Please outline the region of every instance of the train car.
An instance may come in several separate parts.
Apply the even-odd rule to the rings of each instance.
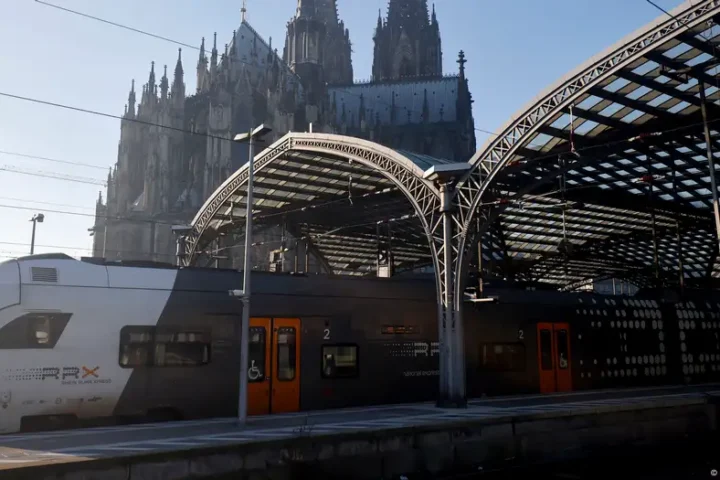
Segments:
[[[681,296],[675,293],[658,290],[639,291],[634,297],[550,291],[521,291],[509,289],[494,290],[496,302],[476,303],[465,317],[468,390],[470,396],[516,393],[547,393],[597,389],[630,388],[720,382],[720,296],[714,291],[687,291]]]
[[[233,270],[158,268],[75,260],[64,255],[38,255],[0,263],[0,433],[15,432],[25,423],[33,425],[42,420],[105,417],[195,418],[236,415],[239,372],[239,327],[243,304],[228,291],[242,288],[242,273]],[[345,278],[253,272],[250,339],[249,414],[260,414],[396,402],[407,402],[434,398],[437,391],[438,359],[435,291],[433,281]]]
[[[243,304],[228,291],[243,288],[241,271],[106,262],[98,259],[76,260],[61,254],[30,256],[0,264],[0,434],[23,429],[72,424],[78,419],[185,419],[236,415],[239,373],[239,327]],[[434,278],[361,278],[253,272],[250,339],[249,414],[263,414],[431,400],[437,398],[439,366],[437,307]],[[547,392],[714,381],[720,379],[720,305],[712,293],[696,293],[681,299],[669,299],[649,291],[632,298],[490,286],[483,302],[468,302],[465,307],[467,389],[470,396]]]

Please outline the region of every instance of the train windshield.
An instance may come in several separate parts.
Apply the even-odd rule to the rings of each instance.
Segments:
[[[11,260],[0,263],[0,310],[19,303],[20,301],[20,275],[18,262],[14,260]]]

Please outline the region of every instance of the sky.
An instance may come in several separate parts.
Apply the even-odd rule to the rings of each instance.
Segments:
[[[72,256],[91,256],[92,239],[87,229],[92,227],[95,204],[110,167],[117,161],[120,120],[12,98],[1,94],[21,96],[112,115],[122,116],[132,78],[140,85],[147,81],[151,60],[156,62],[159,79],[165,63],[172,74],[177,56],[177,45],[58,10],[32,0],[0,0],[0,211],[0,260],[29,254],[33,214],[45,213],[45,222],[37,225],[35,253],[64,252]],[[495,132],[531,100],[578,65],[664,13],[643,0],[438,0],[434,1],[442,37],[444,73],[457,72],[457,53],[464,49],[468,62],[465,69],[473,96],[475,128]],[[240,25],[242,0],[46,0],[51,3],[198,47],[203,36],[210,40],[216,31],[220,50]],[[385,14],[388,0],[337,0],[340,17],[344,20],[353,43],[353,65],[357,81],[370,78],[373,50],[372,38],[379,10]],[[252,27],[282,51],[286,25],[294,14],[297,0],[248,0],[247,18]],[[183,49],[186,92],[194,92],[198,51]],[[667,11],[682,3],[678,0],[653,0]],[[477,131],[477,145],[482,148],[489,135]],[[2,152],[43,157],[59,161],[32,159]],[[38,177],[39,172],[64,179]]]

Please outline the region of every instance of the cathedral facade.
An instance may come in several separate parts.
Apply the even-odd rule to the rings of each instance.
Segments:
[[[137,89],[133,80],[121,126],[117,163],[108,176],[107,196],[97,200],[93,255],[111,260],[142,260],[174,263],[177,248],[171,225],[188,224],[208,197],[236,170],[248,161],[247,146],[231,142],[234,136],[264,122],[273,129],[268,145],[290,131],[309,131],[343,134],[371,140],[387,146],[458,161],[467,161],[476,150],[471,96],[464,70],[464,54],[460,51],[458,75],[443,75],[440,31],[434,8],[430,13],[427,0],[389,0],[386,19],[380,13],[375,32],[372,80],[362,83],[353,81],[350,33],[338,16],[336,0],[297,0],[297,9],[288,26],[282,55],[259,35],[244,18],[229,43],[219,51],[215,34],[210,49],[203,38],[196,69],[197,89],[189,95],[185,88],[185,69],[180,50],[171,80],[165,67],[158,82],[158,72],[153,61],[146,84]],[[268,265],[270,252],[259,247],[253,254],[253,265]],[[240,251],[230,254],[224,266],[235,266]],[[266,244],[284,233],[265,231]]]

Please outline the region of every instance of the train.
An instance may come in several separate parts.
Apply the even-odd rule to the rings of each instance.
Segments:
[[[116,262],[93,258],[76,259],[63,254],[41,254],[0,262],[0,434],[72,425],[86,420],[193,419],[236,416],[238,403],[240,326],[243,304],[228,292],[242,288],[242,271],[186,267],[138,262]],[[720,378],[720,299],[715,291],[640,290],[633,297],[526,288],[511,284],[487,282],[482,301],[467,301],[463,307],[468,397],[717,382]],[[249,343],[248,396],[249,415],[255,415],[429,401],[438,398],[439,356],[436,285],[433,276],[383,278],[252,272]]]

